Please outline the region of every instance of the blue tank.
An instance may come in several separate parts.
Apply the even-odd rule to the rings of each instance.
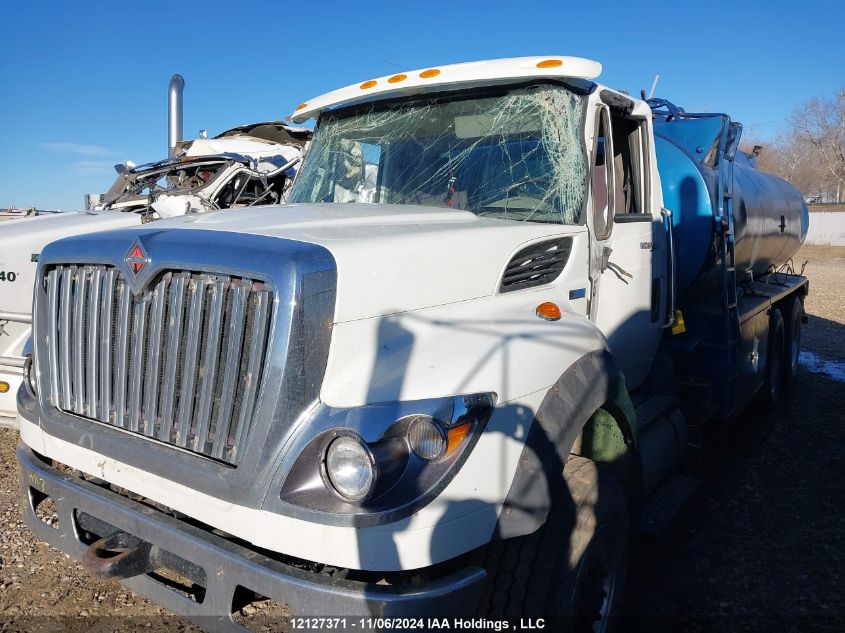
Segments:
[[[726,117],[688,115],[680,110],[681,116],[655,116],[654,126],[657,163],[662,185],[664,206],[672,211],[676,258],[676,292],[681,296],[708,294],[718,288],[721,273],[717,247],[715,218],[718,214],[717,171],[719,140]],[[797,252],[806,236],[809,220],[808,209],[799,191],[783,180],[757,169],[752,159],[738,150],[734,158],[733,185],[735,260],[738,281],[747,278],[749,272],[757,277],[772,267],[779,267]]]

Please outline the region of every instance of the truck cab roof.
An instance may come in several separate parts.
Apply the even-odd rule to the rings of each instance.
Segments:
[[[368,80],[323,94],[299,105],[290,117],[293,122],[301,123],[329,109],[361,102],[432,92],[498,85],[538,79],[563,79],[589,81],[598,77],[602,69],[601,63],[583,58],[567,56],[532,56],[467,62],[412,70]]]

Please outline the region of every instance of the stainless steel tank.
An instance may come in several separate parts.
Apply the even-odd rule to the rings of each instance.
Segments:
[[[718,140],[723,122],[720,117],[679,119],[655,121],[656,155],[663,190],[664,206],[672,211],[676,250],[676,291],[682,296],[707,294],[716,290],[721,276],[715,219],[718,214],[717,171],[715,167],[714,145]],[[797,252],[806,236],[809,220],[808,209],[799,191],[783,180],[759,170],[745,153],[736,152],[733,169],[733,189],[735,256],[738,280],[763,274],[769,269],[779,267]]]

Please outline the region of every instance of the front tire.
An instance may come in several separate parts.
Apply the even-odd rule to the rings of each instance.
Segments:
[[[488,582],[482,595],[479,609],[481,615],[503,616],[512,619],[523,617],[542,617],[554,620],[556,630],[579,632],[608,631],[620,613],[629,556],[629,513],[625,490],[615,473],[583,457],[572,456],[565,465],[563,475],[569,494],[554,503],[543,526],[532,534],[490,544],[485,553],[485,566],[488,571]]]

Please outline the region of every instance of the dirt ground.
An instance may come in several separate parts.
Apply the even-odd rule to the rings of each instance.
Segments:
[[[845,631],[845,511],[845,247],[804,247],[794,259],[797,271],[808,260],[804,274],[810,278],[810,293],[805,306],[810,319],[802,333],[803,358],[807,362],[796,384],[774,415],[751,409],[727,428],[715,429],[709,435],[698,472],[703,473],[698,489],[668,530],[659,537],[641,537],[628,584],[627,609],[633,618],[625,622],[625,631],[691,630],[698,631]]]
[[[805,369],[794,389],[774,416],[752,410],[728,428],[714,432],[701,456],[703,475],[698,489],[669,529],[659,537],[640,537],[633,548],[637,554],[630,571],[627,610],[632,616],[621,627],[629,631],[686,630],[845,631],[845,511],[845,383],[833,376],[845,363],[845,247],[805,247],[795,259],[798,269],[805,259],[812,288],[806,306],[810,321],[804,330],[803,347],[816,374]],[[117,584],[94,579],[68,557],[37,541],[24,526],[18,507],[18,471],[14,455],[18,433],[0,428],[0,631],[111,631],[129,628],[158,631],[199,630]]]

